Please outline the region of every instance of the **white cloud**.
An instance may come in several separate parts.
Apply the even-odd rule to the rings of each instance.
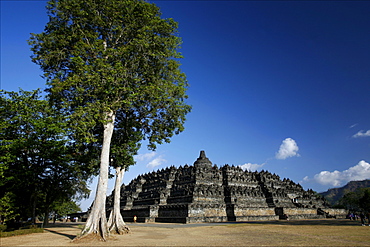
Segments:
[[[246,170],[251,171],[255,171],[265,165],[265,163],[258,165],[260,164],[245,163],[247,164],[241,165],[238,166],[241,167],[244,171]]]
[[[326,171],[322,171],[314,176],[314,180],[318,183],[324,185],[329,185],[334,186],[336,187],[341,185],[341,172],[340,172],[336,170],[332,172]]]
[[[163,157],[161,154],[160,156],[154,159],[147,164],[148,169],[149,168],[153,168],[160,165],[165,162],[167,161],[163,158]]]
[[[135,156],[135,160],[138,161],[147,163],[146,167],[151,168],[153,168],[162,164],[168,160],[163,159],[163,155],[159,155],[155,152],[148,152],[150,153],[140,154]]]
[[[318,174],[315,175],[313,179],[316,182],[323,185],[328,185],[336,187],[341,186],[351,181],[370,179],[370,163],[366,162],[363,160],[356,165],[348,169],[341,172],[336,170],[332,172],[328,171],[323,171]],[[304,177],[304,181],[309,181],[308,177]]]
[[[352,125],[348,128],[353,128],[359,124],[357,123]]]
[[[276,159],[285,159],[291,157],[297,156],[298,158],[300,155],[298,153],[299,148],[297,144],[294,140],[290,138],[286,138],[282,143],[279,149],[279,151],[275,154]]]
[[[360,131],[351,137],[357,138],[360,137],[370,137],[370,130],[368,130],[365,132],[362,130]]]
[[[151,153],[140,154],[135,156],[135,160],[140,161],[147,161],[153,158],[156,154],[156,152],[149,152]]]

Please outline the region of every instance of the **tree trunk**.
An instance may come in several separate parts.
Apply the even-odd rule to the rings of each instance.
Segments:
[[[109,163],[110,149],[110,145],[113,133],[115,116],[114,111],[106,112],[104,127],[104,131],[103,142],[100,160],[100,170],[98,183],[96,193],[95,199],[90,213],[85,226],[81,234],[81,238],[87,235],[91,234],[95,234],[105,241],[109,234],[107,226],[106,211],[106,197],[108,181]]]
[[[32,200],[31,198],[32,202],[32,225],[35,225],[36,223],[36,193],[32,193],[34,194],[31,196]]]
[[[130,230],[123,220],[120,210],[120,197],[122,180],[125,172],[123,168],[121,167],[117,167],[116,170],[116,178],[114,192],[114,205],[113,209],[110,214],[108,223],[109,229],[110,232],[118,234],[124,234],[130,232]]]
[[[47,191],[45,198],[45,207],[44,214],[43,225],[44,227],[48,226],[49,222],[50,206],[52,198],[50,198],[50,196],[48,192]]]
[[[50,214],[49,208],[49,204],[47,203],[44,213],[45,213],[44,217],[43,224],[44,227],[48,226],[49,220],[49,212]]]

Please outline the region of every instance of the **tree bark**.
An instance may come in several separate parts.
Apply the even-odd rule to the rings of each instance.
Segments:
[[[32,225],[35,225],[36,223],[36,193],[32,193],[34,194],[31,196],[32,200],[31,198],[32,202]]]
[[[121,234],[129,233],[130,231],[129,227],[127,226],[123,220],[120,210],[120,202],[121,186],[123,177],[125,172],[123,168],[121,167],[117,167],[116,170],[116,178],[114,192],[114,205],[113,209],[110,214],[108,223],[109,229],[110,232],[113,233],[123,235]]]
[[[100,160],[100,167],[99,178],[96,193],[95,199],[90,213],[85,226],[79,238],[85,237],[87,235],[91,234],[95,234],[105,241],[109,235],[107,226],[106,211],[106,197],[108,181],[110,146],[114,128],[115,115],[113,111],[105,112],[104,134],[103,138],[103,142]]]
[[[48,226],[49,222],[49,215],[50,211],[49,208],[49,204],[48,201],[44,212],[43,226],[45,227]]]

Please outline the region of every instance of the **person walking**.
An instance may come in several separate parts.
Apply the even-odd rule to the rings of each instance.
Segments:
[[[363,212],[361,212],[360,215],[361,222],[362,226],[365,226],[365,216]]]

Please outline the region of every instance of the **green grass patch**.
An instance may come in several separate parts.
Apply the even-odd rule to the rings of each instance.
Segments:
[[[42,228],[33,228],[29,229],[22,229],[11,231],[0,232],[0,236],[1,238],[6,237],[22,235],[36,233],[43,233],[44,229]]]
[[[77,228],[83,230],[85,226],[86,225],[78,225]]]

